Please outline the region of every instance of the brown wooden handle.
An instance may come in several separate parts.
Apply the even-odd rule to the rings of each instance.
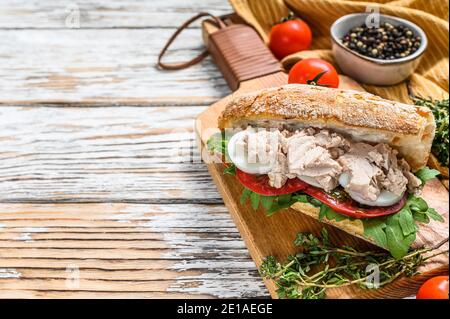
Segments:
[[[226,80],[230,88],[234,91],[238,89],[241,82],[271,74],[283,71],[282,66],[263,42],[255,30],[247,25],[241,24],[234,24],[222,29],[219,29],[209,35],[207,42],[208,49]]]

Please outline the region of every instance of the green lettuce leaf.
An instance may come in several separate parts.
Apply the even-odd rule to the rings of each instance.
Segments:
[[[424,167],[415,173],[416,176],[422,181],[422,185],[425,185],[426,182],[440,175],[440,173],[439,171],[435,169],[431,169],[428,167]]]
[[[367,219],[363,220],[364,230],[364,236],[373,240],[380,246],[387,249],[387,238],[385,230],[386,226],[385,220],[382,218],[373,218],[371,219]]]
[[[394,258],[399,259],[405,256],[408,252],[412,243],[413,243],[416,237],[416,232],[411,233],[405,236],[400,221],[401,216],[400,212],[395,214],[388,217],[386,223],[386,230],[387,248]]]

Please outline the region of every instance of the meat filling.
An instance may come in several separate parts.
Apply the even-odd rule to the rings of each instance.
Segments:
[[[274,130],[276,131],[256,131],[252,129],[247,130],[248,134],[239,142],[244,146],[248,153],[248,160],[272,163],[271,170],[268,174],[269,183],[272,187],[281,188],[289,178],[299,178],[324,189],[326,191],[331,191],[339,185],[339,176],[343,173],[348,173],[349,179],[345,189],[368,201],[375,201],[384,189],[398,196],[402,195],[407,189],[411,192],[417,191],[422,182],[411,172],[408,163],[403,159],[397,159],[398,152],[386,144],[372,145],[360,142],[356,143],[341,135],[324,129],[307,128],[293,132]]]
[[[303,132],[296,133],[288,139],[288,171],[296,177],[306,177],[314,179],[323,189],[330,191],[338,186],[338,176],[342,173],[342,168],[336,160],[336,155],[339,151],[333,152],[332,148],[338,150],[342,143],[339,141],[332,141],[333,137],[336,140],[340,138],[330,136],[329,132],[323,131],[315,135],[307,135]]]

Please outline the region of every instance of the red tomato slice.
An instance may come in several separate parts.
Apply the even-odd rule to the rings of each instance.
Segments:
[[[406,195],[397,203],[391,206],[385,207],[361,207],[356,202],[351,199],[348,199],[343,201],[335,198],[321,189],[312,186],[304,182],[297,178],[289,179],[287,181],[281,188],[270,187],[268,175],[248,174],[236,168],[236,176],[243,186],[258,194],[268,196],[275,196],[293,193],[299,191],[307,194],[325,204],[338,213],[353,218],[361,219],[364,218],[372,218],[394,214],[403,208],[406,202],[407,197]]]
[[[239,181],[247,188],[256,193],[267,196],[274,196],[288,194],[296,192],[304,189],[309,186],[298,178],[288,179],[286,183],[280,188],[274,188],[269,185],[269,180],[268,175],[264,175],[250,174],[244,172],[236,168],[236,175]]]
[[[322,190],[312,186],[310,186],[302,191],[320,201],[330,207],[336,212],[350,217],[359,219],[364,218],[371,218],[393,214],[397,212],[403,208],[406,202],[406,195],[397,203],[391,206],[385,207],[369,207],[365,208],[361,207],[354,201],[350,199],[343,201],[341,201],[333,197]]]

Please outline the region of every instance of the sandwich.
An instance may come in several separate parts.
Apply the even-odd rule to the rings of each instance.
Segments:
[[[428,223],[432,220],[443,221],[443,217],[420,197],[420,192],[427,180],[434,178],[440,172],[426,167],[435,132],[435,122],[432,112],[428,108],[389,101],[368,93],[315,86],[292,84],[260,91],[237,97],[228,104],[218,119],[220,133],[212,136],[207,143],[211,153],[220,157],[225,166],[224,173],[233,174],[243,187],[241,204],[249,204],[255,209],[263,209],[269,215],[288,207],[337,227],[386,249],[396,258],[400,258],[406,254],[414,241],[420,223]]]

